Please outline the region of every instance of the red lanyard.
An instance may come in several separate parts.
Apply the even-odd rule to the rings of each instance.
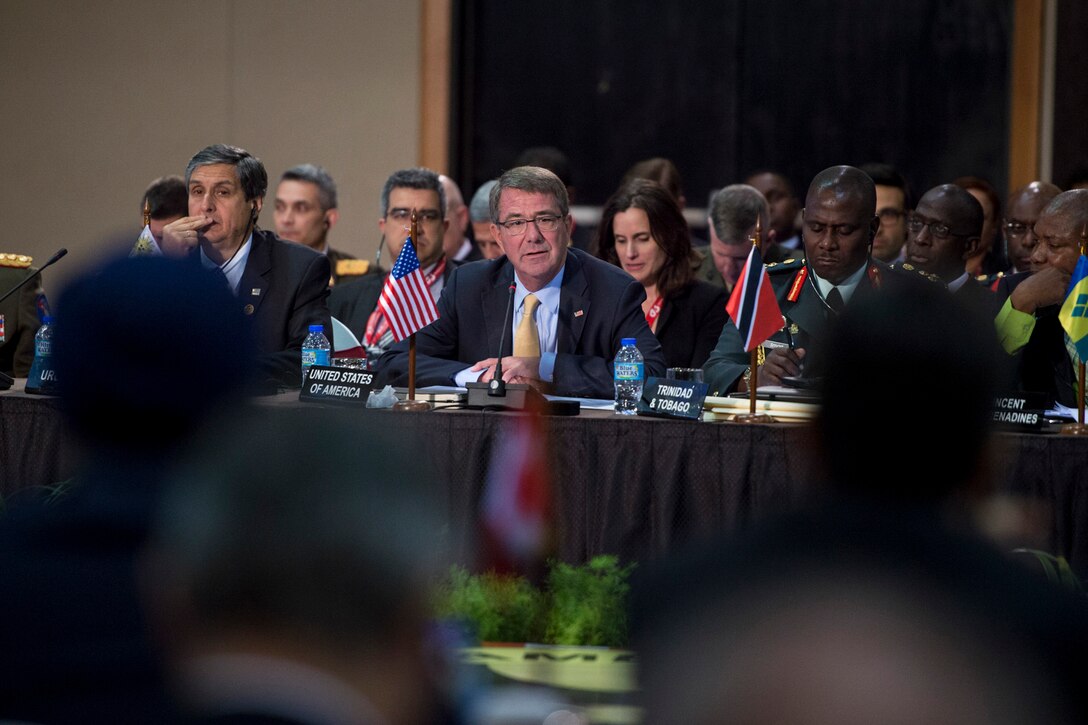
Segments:
[[[652,328],[662,309],[664,302],[664,297],[659,295],[658,297],[648,311],[646,312],[645,317],[647,324]]]

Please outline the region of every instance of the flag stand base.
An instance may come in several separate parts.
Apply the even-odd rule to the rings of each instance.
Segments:
[[[1076,423],[1072,423],[1061,426],[1060,432],[1062,435],[1079,436],[1083,436],[1088,435],[1088,425]]]
[[[396,411],[418,412],[429,411],[433,408],[430,403],[426,401],[416,400],[402,400],[404,401],[399,401],[393,405],[392,409]]]
[[[763,413],[758,413],[754,414],[750,413],[736,414],[733,419],[734,422],[748,424],[762,424],[775,423],[778,421],[773,417]]]

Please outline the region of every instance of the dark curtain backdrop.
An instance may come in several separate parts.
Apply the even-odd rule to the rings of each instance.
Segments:
[[[704,206],[709,191],[740,180],[751,170],[766,167],[784,171],[802,193],[813,175],[827,165],[885,160],[899,167],[919,191],[968,173],[991,179],[1003,194],[1007,176],[1008,84],[1012,26],[1012,0],[857,0],[813,3],[793,0],[657,1],[560,0],[544,3],[504,3],[491,0],[464,0],[456,5],[452,173],[471,189],[502,172],[526,146],[556,145],[570,157],[580,204],[603,204],[629,166],[642,158],[665,155],[679,165],[690,204]]]
[[[1088,30],[1088,4],[1081,0],[1059,0],[1056,50],[1053,181],[1065,188],[1069,181],[1088,179],[1088,95],[1088,45],[1085,41]]]

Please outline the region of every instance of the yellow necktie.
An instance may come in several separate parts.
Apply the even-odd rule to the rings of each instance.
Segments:
[[[534,317],[534,313],[540,301],[532,294],[528,294],[523,300],[523,313],[515,333],[513,351],[513,355],[519,357],[540,357],[541,353],[538,333]]]

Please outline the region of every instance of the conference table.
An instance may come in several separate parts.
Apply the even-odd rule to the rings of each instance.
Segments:
[[[811,444],[812,429],[809,425],[720,423],[614,415],[604,411],[585,411],[579,416],[545,416],[542,421],[548,477],[554,496],[556,555],[565,561],[582,562],[597,554],[616,554],[629,561],[654,559],[703,537],[741,530],[761,517],[799,505],[814,492],[819,460]],[[1050,434],[998,433],[992,453],[993,485],[1017,516],[1025,512],[1041,521],[1041,530],[1019,542],[1014,532],[1008,543],[1033,545],[1067,557],[1076,571],[1088,571],[1088,439]],[[517,414],[472,410],[440,410],[420,412],[357,409],[358,416],[378,416],[383,428],[420,442],[437,471],[441,494],[451,522],[451,551],[456,558],[467,559],[474,552],[477,516],[493,455]],[[30,487],[51,486],[74,475],[82,455],[77,439],[67,430],[58,398],[26,394],[20,379],[11,390],[0,392],[0,495],[7,496]],[[299,402],[297,390],[251,400],[266,415],[313,403]]]

